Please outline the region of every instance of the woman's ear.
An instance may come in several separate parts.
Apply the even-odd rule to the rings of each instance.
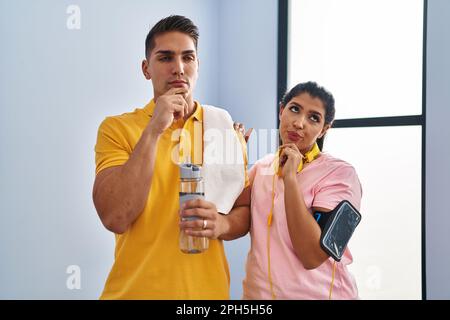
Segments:
[[[280,103],[279,106],[280,106],[279,117],[281,120],[281,116],[283,111],[285,107],[284,105]]]
[[[141,69],[142,67],[142,71],[146,79],[149,80],[151,79],[151,75],[148,71],[147,69],[148,67],[148,62],[145,58],[142,62]]]
[[[319,136],[318,135],[318,139],[321,139],[332,125],[332,123],[328,124],[325,124]]]

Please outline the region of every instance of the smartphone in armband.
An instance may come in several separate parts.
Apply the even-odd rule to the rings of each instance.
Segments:
[[[335,209],[328,213],[320,212],[314,212],[314,217],[318,223],[322,231],[320,241],[322,249],[330,255],[335,261],[340,261],[348,243],[354,231],[361,220],[361,215],[348,200],[342,200]]]

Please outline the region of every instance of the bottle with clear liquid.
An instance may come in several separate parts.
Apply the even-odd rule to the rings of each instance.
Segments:
[[[180,184],[179,197],[180,209],[184,202],[199,198],[204,199],[204,183],[201,174],[201,167],[199,166],[188,163],[180,164]],[[183,231],[180,230],[179,241],[179,245],[182,252],[190,254],[196,253],[200,253],[208,249],[209,245],[209,239],[205,237],[196,237],[188,235]],[[196,220],[201,218],[193,216],[195,217],[183,218],[189,220]]]

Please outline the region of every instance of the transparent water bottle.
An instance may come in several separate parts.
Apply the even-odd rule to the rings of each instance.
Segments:
[[[180,164],[180,184],[179,199],[180,209],[184,202],[195,199],[204,198],[204,183],[201,174],[201,167],[199,166],[188,163]],[[180,230],[179,241],[179,245],[182,252],[190,254],[196,253],[200,253],[208,249],[209,245],[209,239],[205,237],[196,237],[188,235],[183,231]],[[186,220],[196,220],[201,218],[193,216],[195,217],[188,217],[182,219]]]

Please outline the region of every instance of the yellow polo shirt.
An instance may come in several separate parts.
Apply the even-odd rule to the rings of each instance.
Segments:
[[[209,249],[200,254],[183,254],[179,248],[179,169],[176,162],[190,154],[192,163],[201,164],[203,152],[203,137],[202,130],[203,110],[200,104],[196,101],[196,109],[193,115],[185,121],[182,120],[175,122],[161,135],[157,145],[157,152],[151,188],[144,210],[126,232],[120,235],[116,234],[115,261],[106,282],[101,299],[229,299],[229,272],[222,241],[211,239]],[[124,164],[134,149],[153,113],[155,105],[153,99],[144,109],[137,109],[133,112],[106,118],[99,127],[96,148],[96,173],[106,168]],[[181,150],[176,146],[181,145]]]

